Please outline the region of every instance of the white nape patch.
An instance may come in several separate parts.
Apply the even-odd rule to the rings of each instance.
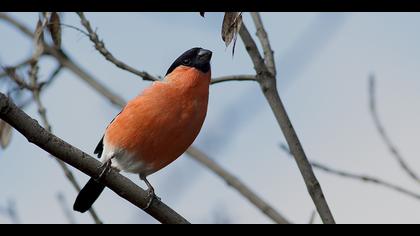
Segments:
[[[139,161],[139,158],[134,158],[134,154],[119,148],[107,144],[104,139],[104,147],[102,155],[100,159],[101,162],[104,163],[112,158],[112,164],[111,166],[119,170],[132,173],[141,174],[146,176],[150,174],[152,169],[151,167],[144,164],[143,162]]]

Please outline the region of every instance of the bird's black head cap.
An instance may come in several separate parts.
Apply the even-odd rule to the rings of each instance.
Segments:
[[[175,60],[168,70],[166,74],[167,75],[172,72],[175,68],[182,65],[184,66],[193,67],[205,73],[207,73],[210,69],[210,61],[212,56],[212,52],[209,50],[197,47],[195,47],[185,52]]]

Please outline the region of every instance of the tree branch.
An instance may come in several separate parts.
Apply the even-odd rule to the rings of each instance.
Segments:
[[[68,204],[65,197],[63,193],[59,192],[56,196],[59,204],[62,209],[63,212],[69,224],[76,224],[76,220],[75,220],[73,212],[72,212],[68,206]]]
[[[256,29],[256,34],[259,39],[261,43],[264,53],[265,65],[266,63],[268,70],[274,75],[272,76],[276,76],[276,68],[275,64],[274,53],[271,47],[269,39],[262,22],[262,20],[259,13],[257,12],[251,12],[251,15],[255,25]]]
[[[31,30],[21,23],[13,18],[14,17],[11,17],[7,14],[3,12],[0,12],[0,19],[2,19],[7,22],[19,29],[22,33],[31,38],[33,38],[33,31]]]
[[[7,205],[4,207],[0,207],[0,214],[3,215],[7,216],[13,224],[20,224],[21,222],[20,217],[19,219],[18,213],[16,209],[16,204],[14,200],[12,199],[11,199],[7,201]]]
[[[232,76],[223,76],[215,78],[214,77],[211,81],[212,86],[214,84],[230,81],[256,81],[256,76],[254,75],[234,75]]]
[[[151,75],[144,71],[140,71],[128,65],[114,57],[105,47],[105,45],[103,41],[99,39],[98,35],[96,33],[91,27],[90,23],[85,16],[83,12],[77,12],[81,20],[81,24],[84,26],[88,33],[89,37],[89,38],[94,44],[96,49],[109,61],[118,67],[122,69],[130,72],[136,75],[137,75],[147,81],[155,81],[159,79]]]
[[[101,173],[101,163],[92,157],[52,134],[43,128],[34,120],[21,110],[4,95],[0,92],[0,118],[8,123],[28,139],[28,141],[38,146],[52,155],[92,177],[97,178]],[[144,208],[147,204],[147,199],[148,193],[114,170],[104,176],[101,182],[120,196],[140,208]],[[162,202],[155,199],[149,208],[144,211],[162,223],[190,223]]]
[[[329,224],[334,224],[335,221],[326,200],[321,187],[314,173],[292,124],[285,109],[277,90],[276,83],[276,79],[268,70],[259,52],[255,42],[244,24],[242,26],[239,32],[246,49],[253,62],[262,91],[268,102],[273,112],[291,150],[301,173],[303,177],[309,193],[319,213],[323,222]]]
[[[396,159],[400,166],[408,176],[418,183],[420,183],[420,178],[405,160],[394,143],[391,140],[384,127],[382,123],[377,109],[376,100],[376,86],[374,74],[369,77],[369,101],[370,107],[369,105],[370,110],[375,126],[383,141],[388,148],[393,157]]]
[[[418,194],[412,191],[406,189],[395,184],[393,184],[375,177],[370,176],[361,174],[356,174],[345,171],[332,168],[320,163],[315,162],[311,162],[311,165],[315,168],[328,174],[335,175],[341,177],[355,180],[376,185],[381,186],[400,193],[408,196],[413,198],[417,200],[420,200],[420,194]],[[283,151],[290,155],[292,154],[290,152],[286,145],[282,144],[280,146]]]
[[[235,189],[243,196],[247,199],[256,207],[263,213],[275,222],[279,224],[290,224],[288,220],[287,220],[271,206],[256,194],[248,187],[237,178],[224,169],[204,153],[196,148],[191,146],[188,150],[188,154],[192,158],[200,163],[209,169],[217,175],[222,179],[230,186]]]
[[[13,66],[3,66],[2,68],[4,72],[0,73],[0,78],[8,77],[9,75],[10,74],[6,71],[5,70],[7,69],[12,70],[10,69],[16,70],[29,64],[32,60],[32,58],[28,58],[30,59],[27,59]]]
[[[310,218],[308,222],[308,224],[314,224],[315,222],[316,217],[317,213],[316,209],[315,211],[314,209],[311,214]]]

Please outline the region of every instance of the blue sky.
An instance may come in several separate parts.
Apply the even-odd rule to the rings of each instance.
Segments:
[[[420,117],[420,110],[416,103],[420,98],[419,45],[420,33],[417,29],[420,15],[416,13],[261,13],[275,53],[278,70],[278,88],[291,118],[309,158],[341,169],[373,175],[414,190],[418,188],[400,169],[383,144],[373,125],[368,108],[367,78],[370,73],[376,74],[378,86],[378,109],[389,134],[412,166],[420,172],[417,150],[420,128],[416,124]],[[278,148],[278,144],[284,141],[282,134],[256,83],[248,82],[232,82],[212,86],[207,120],[195,144],[217,160],[221,165],[236,175],[293,222],[306,223],[314,208],[295,163]],[[196,13],[87,13],[86,15],[115,56],[135,67],[155,75],[163,75],[173,60],[185,50],[197,45],[213,51],[212,72],[214,76],[253,73],[253,66],[239,38],[233,59],[230,48],[226,50],[220,36],[222,13],[208,13],[204,19]],[[56,198],[57,192],[63,192],[70,206],[77,194],[68,183],[58,166],[45,152],[30,144],[19,133],[14,133],[12,144],[5,150],[0,152],[0,207],[10,198],[15,199],[21,220],[28,223],[65,223],[66,219]],[[179,160],[149,178],[163,200],[193,223],[212,223],[217,213],[236,223],[270,223],[272,222],[217,177],[186,156],[182,156]],[[119,111],[69,71],[63,71],[54,83],[43,95],[54,133],[74,145],[91,154],[108,123]],[[383,188],[316,172],[337,221],[343,223],[417,223],[420,216],[420,205],[418,201]],[[99,55],[85,36],[71,29],[64,28],[63,46],[77,62],[110,88],[128,101],[150,84],[110,64]],[[156,222],[108,189],[94,206],[105,223]],[[0,47],[0,62],[10,66],[31,54],[31,42],[12,28],[0,21],[1,42]],[[34,13],[13,13],[17,18],[34,28],[37,17]],[[41,62],[40,76],[46,77],[54,66],[53,61],[46,59]],[[67,12],[63,19],[66,24],[80,26],[77,16]],[[91,223],[89,216],[75,213],[76,222]],[[244,20],[250,30],[255,32],[249,14],[244,14]],[[89,178],[74,169],[78,180],[82,184]],[[31,106],[25,111],[38,119],[35,107]],[[134,181],[144,187],[135,175],[127,175]],[[0,215],[0,223],[9,223],[8,219]]]

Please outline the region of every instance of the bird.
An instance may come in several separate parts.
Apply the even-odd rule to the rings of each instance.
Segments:
[[[148,176],[169,165],[185,152],[197,137],[203,125],[207,112],[209,96],[209,90],[211,79],[211,65],[212,51],[197,46],[184,52],[172,63],[163,79],[154,82],[126,104],[126,105],[107,127],[103,136],[94,151],[102,163],[103,170],[98,178],[92,177],[80,191],[73,206],[74,210],[83,213],[89,210],[106,187],[100,180],[110,169],[137,174],[141,180],[145,182],[148,188],[148,200],[145,209],[151,206],[153,199],[157,198],[153,187],[147,179]]]

